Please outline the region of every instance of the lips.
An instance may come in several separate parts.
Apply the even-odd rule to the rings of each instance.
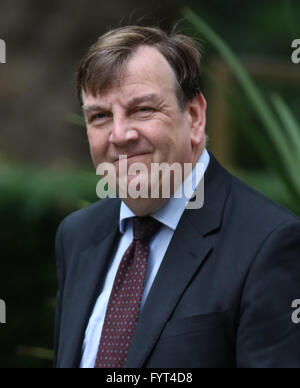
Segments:
[[[135,155],[127,156],[128,161],[130,159],[131,159],[141,156],[146,155],[144,154],[133,154]]]
[[[127,158],[127,160],[128,160],[139,157],[140,156],[142,156],[147,154],[149,153],[139,153],[137,154],[126,155],[124,156],[125,155],[120,155],[115,161],[115,162],[119,160],[123,160]]]

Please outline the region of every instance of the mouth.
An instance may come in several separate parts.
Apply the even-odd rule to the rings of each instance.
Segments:
[[[139,158],[149,154],[150,153],[138,153],[140,154],[125,155],[125,156],[123,155],[119,156],[119,158],[115,160],[115,162],[120,161],[127,159],[128,160],[133,161]]]

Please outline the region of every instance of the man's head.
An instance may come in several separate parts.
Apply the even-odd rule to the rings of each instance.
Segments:
[[[199,47],[197,43],[192,39],[184,35],[174,34],[170,36],[159,28],[155,28],[134,26],[129,26],[113,30],[100,37],[87,53],[81,62],[78,74],[78,83],[77,85],[79,98],[82,105],[82,91],[90,93],[94,96],[99,93],[103,93],[105,89],[110,88],[114,81],[120,78],[129,59],[137,50],[141,46],[150,46],[157,49],[165,58],[173,70],[176,81],[176,91],[179,105],[184,109],[188,100],[190,101],[201,92],[201,81]]]
[[[87,122],[87,130],[91,153],[95,166],[105,162],[114,163],[118,174],[118,159],[120,155],[128,155],[128,167],[135,162],[144,163],[151,177],[151,164],[156,163],[168,163],[171,167],[172,163],[196,163],[205,145],[205,117],[206,103],[200,91],[200,63],[198,50],[194,41],[187,37],[180,35],[169,36],[159,29],[139,27],[134,26],[111,31],[99,39],[81,62],[78,78],[78,90]],[[167,200],[149,198],[129,199],[123,201],[138,215],[149,214],[161,206]],[[129,183],[134,177],[128,176]]]

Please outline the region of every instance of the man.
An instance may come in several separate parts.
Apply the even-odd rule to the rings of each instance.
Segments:
[[[88,139],[94,166],[109,162],[116,170],[118,198],[107,198],[68,216],[58,228],[56,249],[59,284],[55,337],[55,365],[60,368],[145,367],[300,367],[300,327],[292,321],[292,303],[300,295],[300,221],[295,215],[257,193],[228,173],[205,148],[205,124],[206,102],[201,92],[200,62],[196,45],[191,38],[180,35],[169,36],[159,29],[132,26],[114,30],[101,37],[91,48],[81,62],[78,79],[79,96],[86,119]],[[122,190],[121,180],[125,177],[129,185],[138,178],[140,186],[146,182],[146,193],[150,194],[150,184],[156,175],[150,171],[154,163],[193,165],[192,174],[182,174],[179,183],[169,174],[170,197],[161,196],[165,175],[158,180],[159,196],[118,197]],[[204,182],[204,205],[199,209],[188,209],[192,196],[178,198],[174,195],[188,180],[195,178],[198,188]],[[124,157],[129,168],[136,162],[146,165],[148,173],[130,174],[128,168],[122,176]],[[204,181],[195,171],[198,163],[205,167]]]

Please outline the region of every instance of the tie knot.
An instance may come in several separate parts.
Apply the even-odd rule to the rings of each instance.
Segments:
[[[134,240],[150,240],[155,234],[158,231],[162,224],[158,221],[152,217],[147,216],[145,217],[134,217],[133,220],[133,232]]]

